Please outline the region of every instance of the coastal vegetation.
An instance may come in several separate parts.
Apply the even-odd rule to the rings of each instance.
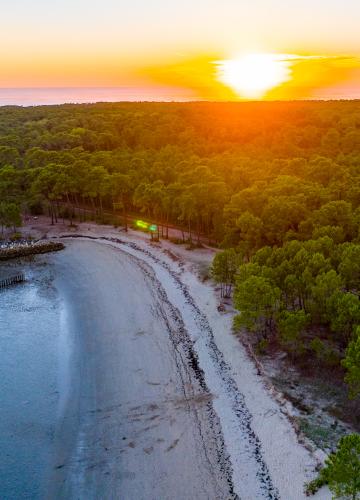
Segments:
[[[308,484],[307,490],[308,494],[313,494],[326,483],[334,495],[334,498],[348,498],[354,500],[360,499],[360,436],[358,433],[342,437],[339,443],[337,451],[329,456],[326,461],[325,467],[321,469],[318,478]]]
[[[275,347],[287,352],[292,362],[302,366],[315,366],[347,381],[350,398],[359,399],[360,383],[360,101],[335,102],[249,103],[132,103],[52,106],[27,108],[0,107],[0,222],[3,227],[17,227],[20,212],[30,214],[49,213],[54,224],[62,216],[71,222],[91,216],[100,221],[111,212],[113,222],[127,224],[127,215],[136,214],[155,222],[164,238],[170,225],[179,227],[190,244],[208,241],[223,249],[214,260],[211,274],[221,285],[222,295],[229,296],[234,289],[234,303],[239,312],[235,325],[253,333],[253,338],[263,351]]]

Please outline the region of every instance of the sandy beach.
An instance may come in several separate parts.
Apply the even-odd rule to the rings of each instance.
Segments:
[[[219,422],[211,404],[212,396],[208,391],[189,340],[184,332],[180,315],[163,297],[161,288],[151,270],[124,252],[95,242],[71,241],[64,252],[53,257],[58,271],[57,286],[68,304],[69,318],[75,344],[71,373],[71,392],[58,437],[60,462],[55,465],[55,479],[51,496],[59,498],[145,498],[150,499],[169,498],[231,498],[231,471],[225,455]],[[77,426],[75,439],[73,433]]]
[[[131,231],[127,235],[109,227],[83,224],[73,234],[64,226],[49,226],[40,221],[38,226],[28,230],[60,239],[67,245],[65,250],[47,257],[55,271],[55,286],[63,302],[71,348],[55,436],[53,473],[48,486],[49,498],[204,499],[273,499],[296,500],[305,499],[304,483],[314,477],[318,458],[301,445],[284,411],[267,390],[253,363],[231,331],[233,313],[221,314],[216,309],[217,297],[211,284],[201,282],[196,275],[199,265],[210,262],[214,253],[210,248],[189,252],[168,242],[150,244],[147,236]],[[312,498],[331,499],[330,491],[323,489]]]

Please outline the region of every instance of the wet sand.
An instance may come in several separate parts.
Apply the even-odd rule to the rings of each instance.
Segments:
[[[56,461],[48,498],[115,499],[227,499],[233,497],[230,468],[226,458],[220,425],[212,404],[213,395],[209,393],[179,313],[166,298],[150,267],[118,249],[92,242],[71,240],[63,252],[51,257],[57,272],[56,285],[65,302],[68,323],[73,341],[73,352],[70,364],[69,389],[63,415],[58,424],[56,444]]]

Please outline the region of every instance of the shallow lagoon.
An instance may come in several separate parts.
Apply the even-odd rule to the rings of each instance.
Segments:
[[[47,487],[54,465],[54,437],[59,404],[59,371],[64,329],[63,307],[52,285],[51,266],[46,265],[46,257],[16,270],[25,270],[27,282],[0,291],[0,392],[1,396],[0,441],[1,452],[0,471],[0,496],[3,500],[32,499],[44,498]]]

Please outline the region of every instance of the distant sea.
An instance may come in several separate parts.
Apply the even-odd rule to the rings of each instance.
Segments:
[[[123,102],[122,101],[136,102],[149,101],[170,102],[174,101],[179,102],[196,101],[203,100],[189,89],[176,87],[158,86],[148,86],[146,87],[82,87],[16,88],[0,88],[0,106],[15,105],[22,106],[55,105],[69,103]],[[311,99],[329,100],[350,99],[360,99],[360,86],[344,86],[337,88],[319,90]]]
[[[181,88],[152,86],[154,87],[89,87],[35,88],[0,88],[0,106],[13,105],[25,106],[46,105],[51,105],[69,103],[121,102],[122,101],[129,101],[133,102],[142,101],[161,101],[165,102],[178,101],[187,101],[200,100],[189,90]]]

